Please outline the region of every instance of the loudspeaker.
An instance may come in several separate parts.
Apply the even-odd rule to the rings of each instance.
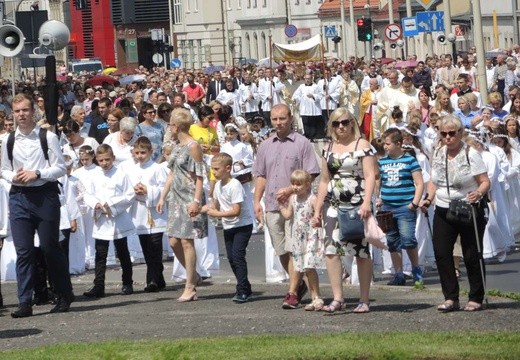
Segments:
[[[391,49],[396,49],[397,48],[397,44],[395,43],[391,43],[390,46]]]
[[[402,48],[404,45],[404,40],[400,39],[396,41],[397,46]]]
[[[20,29],[24,35],[25,39],[25,42],[34,45],[33,48],[38,45],[38,33],[40,28],[48,19],[48,12],[40,10],[41,11],[20,11],[16,12],[16,24]]]
[[[41,25],[39,31],[39,35],[38,39],[41,45],[52,50],[60,50],[64,48],[69,43],[70,39],[70,31],[68,27],[63,23],[57,20],[50,20]]]
[[[12,57],[16,56],[21,52],[24,47],[24,35],[20,29],[15,26],[11,25],[4,25],[0,27],[0,55],[7,57]]]
[[[383,48],[383,44],[381,43],[377,43],[373,46],[373,50],[376,51],[381,50]]]
[[[437,41],[441,43],[441,44],[445,44],[446,42],[446,38],[445,34],[441,34],[437,36]]]

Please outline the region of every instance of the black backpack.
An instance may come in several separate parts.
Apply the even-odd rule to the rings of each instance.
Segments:
[[[39,137],[42,150],[46,161],[49,162],[48,148],[47,135],[47,130],[42,128],[40,128],[39,133]],[[13,152],[15,137],[15,133],[14,131],[9,134],[7,141],[7,149],[8,157],[11,163],[11,166],[13,166]]]

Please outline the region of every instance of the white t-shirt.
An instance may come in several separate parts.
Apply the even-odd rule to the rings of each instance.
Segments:
[[[474,191],[478,188],[478,184],[473,176],[487,173],[487,169],[480,153],[470,147],[467,157],[465,148],[465,144],[456,157],[448,162],[449,191],[450,195],[448,195],[446,177],[446,146],[435,152],[432,163],[432,169],[431,178],[433,183],[437,186],[436,197],[436,206],[448,209],[450,200],[461,199],[465,199],[468,193]]]
[[[235,179],[231,179],[226,185],[222,186],[222,182],[218,181],[215,186],[214,192],[214,196],[219,202],[221,211],[227,211],[231,210],[233,204],[241,204],[240,214],[236,217],[222,217],[222,225],[225,230],[253,224],[253,220],[250,213],[244,203],[245,197],[245,193],[241,183]]]

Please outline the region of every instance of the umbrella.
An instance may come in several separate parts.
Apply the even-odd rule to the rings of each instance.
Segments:
[[[275,68],[281,65],[273,60],[270,60],[270,58],[265,58],[259,60],[256,65],[259,67],[264,67],[262,66]]]
[[[118,69],[112,66],[111,66],[106,68],[101,72],[105,75],[109,75],[113,73],[113,72],[117,70]]]
[[[128,66],[126,66],[119,68],[113,72],[112,71],[112,75],[117,75],[119,76],[124,75],[128,75],[135,74],[137,69],[135,67],[127,65]]]
[[[209,66],[205,68],[204,68],[203,72],[206,74],[211,74],[215,72],[216,71],[223,71],[225,69],[224,66],[215,66],[211,65],[213,66]]]
[[[141,74],[136,74],[134,75],[130,75],[123,77],[120,79],[119,80],[120,84],[123,85],[129,84],[135,82],[140,82],[145,80],[146,78],[146,76]]]
[[[416,67],[418,62],[414,60],[406,60],[404,61],[398,61],[395,66],[395,67],[399,69],[411,67],[411,68],[415,68]]]
[[[390,64],[391,63],[395,61],[396,60],[392,58],[388,58],[384,57],[379,59],[381,60],[380,61],[382,65]]]
[[[259,61],[256,59],[249,58],[247,59],[242,59],[240,60],[240,64],[243,65],[255,64]]]
[[[104,75],[97,75],[87,80],[87,84],[91,86],[104,86],[107,84],[114,84],[117,80],[114,78],[110,76]]]
[[[506,50],[500,48],[496,48],[486,52],[485,55],[486,58],[492,58],[496,57],[501,54],[505,54],[507,53]]]

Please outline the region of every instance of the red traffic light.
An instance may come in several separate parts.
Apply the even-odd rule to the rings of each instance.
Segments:
[[[364,26],[364,19],[361,18],[357,20],[357,26],[360,27]]]

